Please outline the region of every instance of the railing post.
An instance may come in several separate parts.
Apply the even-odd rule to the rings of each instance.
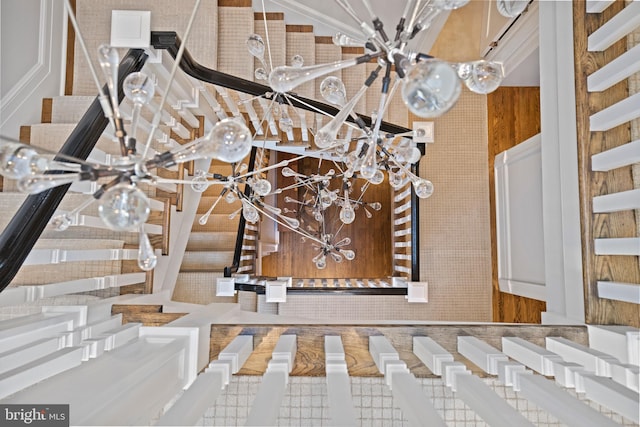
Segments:
[[[419,223],[420,220],[419,215],[419,206],[420,200],[416,195],[413,186],[411,186],[411,281],[420,281],[420,239],[419,232],[420,228]],[[419,177],[419,171],[420,159],[415,164],[411,165],[411,171]],[[426,148],[424,143],[420,143],[416,145],[420,151],[422,156],[424,156]]]

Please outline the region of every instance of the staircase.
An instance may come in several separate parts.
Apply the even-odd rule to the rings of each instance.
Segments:
[[[271,43],[271,59],[265,53],[265,61],[274,65],[291,64],[293,55],[303,55],[305,65],[352,58],[363,53],[359,48],[338,48],[326,37],[316,37],[311,26],[287,26],[282,13],[254,13],[248,1],[221,1],[217,7],[203,6],[203,22],[198,20],[187,46],[194,57],[202,64],[232,75],[254,79],[253,70],[261,64],[246,51],[245,41],[249,33],[256,32]],[[279,114],[267,114],[268,100],[247,101],[251,96],[193,80],[179,71],[162,117],[160,126],[154,135],[151,153],[164,151],[190,140],[218,119],[230,116],[239,117],[256,130],[257,138],[275,139],[288,146],[308,147],[312,142],[310,130],[319,126],[326,117],[318,114],[286,107],[296,126],[292,132],[282,132],[277,125]],[[73,268],[59,267],[59,271],[70,273],[69,277],[46,273],[40,262],[30,269],[41,269],[41,280],[21,279],[12,284],[49,286],[53,276],[63,281],[91,279],[96,285],[79,285],[79,289],[99,290],[101,296],[111,296],[126,292],[153,293],[153,274],[140,272],[135,261],[138,243],[136,233],[115,233],[95,226],[98,222],[95,204],[79,215],[72,227],[64,232],[45,231],[41,239],[82,239],[76,248],[89,248],[96,239],[106,240],[95,245],[109,251],[108,259],[80,267],[86,260],[74,261]],[[214,302],[236,302],[238,297],[215,297],[215,281],[232,262],[240,214],[229,220],[229,214],[240,208],[239,202],[229,204],[221,200],[206,225],[199,224],[198,219],[211,205],[219,194],[220,186],[212,186],[202,194],[172,296],[175,301],[203,304]],[[43,100],[42,123],[23,127],[21,140],[56,152],[94,99],[95,89],[77,41],[73,61],[73,95]],[[150,187],[145,190],[155,199],[152,216],[147,227],[154,247],[165,256],[169,254],[169,229],[171,212],[180,212],[183,199],[180,185],[169,184],[158,188]],[[98,45],[109,39],[109,18],[112,9],[121,9],[123,5],[114,0],[99,3],[77,0],[77,15],[89,52],[96,52]],[[163,0],[147,5],[152,12],[155,30],[174,29],[179,32],[186,26],[185,13],[174,2]],[[144,69],[158,82],[156,98],[152,103],[156,108],[173,62],[165,53],[159,64],[149,60]],[[88,159],[105,164],[119,154],[119,149],[113,142],[113,131],[107,129]],[[249,225],[241,247],[254,254],[242,255],[238,272],[255,272],[253,264],[258,246],[257,227]],[[335,73],[352,89],[376,66],[372,64]],[[143,110],[137,141],[146,141],[151,125],[151,113]],[[5,179],[3,195],[10,206],[18,206],[15,184]],[[69,193],[59,211],[70,211],[87,197]],[[297,94],[318,99],[319,81],[302,86]],[[378,107],[376,98],[361,100],[356,110],[364,114]],[[176,168],[158,173],[163,177],[188,179],[188,172]],[[213,161],[209,173],[230,174],[230,165]],[[72,185],[72,191],[87,195],[98,189],[95,184]],[[41,241],[37,250],[55,250],[57,241]],[[39,298],[31,290],[17,299],[26,302]],[[408,119],[406,109],[395,109],[404,112],[404,117],[394,117],[396,124],[405,125]],[[7,223],[16,209],[4,209],[2,225]],[[127,100],[121,107],[126,120],[133,107]],[[344,128],[343,133],[349,136],[353,130]],[[267,118],[265,123],[259,123],[263,115]],[[40,296],[51,292],[42,290]],[[102,264],[114,265],[110,269]]]
[[[232,264],[240,214],[236,214],[232,220],[228,216],[242,207],[239,200],[229,203],[223,198],[215,208],[204,226],[199,223],[200,218],[208,211],[218,198],[222,189],[221,185],[212,185],[203,193],[198,207],[180,269],[172,299],[176,301],[203,304],[207,304],[215,302],[237,302],[237,297],[216,297],[216,278],[224,276],[224,268]],[[231,167],[228,163],[212,160],[209,173],[227,176],[231,174]]]

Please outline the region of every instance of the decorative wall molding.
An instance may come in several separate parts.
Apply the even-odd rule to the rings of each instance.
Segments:
[[[498,260],[498,276],[500,291],[544,301],[546,300],[545,285],[544,241],[543,236],[542,203],[541,137],[539,134],[496,156],[494,169],[496,188],[496,213]]]
[[[40,0],[38,27],[31,30],[37,35],[37,52],[21,52],[21,55],[32,56],[34,61],[29,69],[0,100],[0,129],[3,135],[17,137],[17,131],[21,124],[38,122],[39,120],[41,98],[60,95],[64,67],[66,66],[66,58],[59,53],[67,51],[63,47],[66,43],[66,16],[62,0]],[[10,63],[11,58],[4,58],[4,64]],[[13,42],[19,43],[19,39]]]

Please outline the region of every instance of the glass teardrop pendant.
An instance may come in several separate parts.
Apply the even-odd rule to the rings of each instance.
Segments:
[[[357,59],[351,59],[324,64],[303,67],[287,66],[282,66],[274,68],[269,75],[269,85],[275,92],[282,93],[288,92],[300,85],[332,72],[340,70],[357,64]]]
[[[66,231],[73,222],[73,218],[67,213],[64,213],[56,216],[52,219],[50,223],[53,228],[57,231]]]
[[[266,179],[258,179],[250,183],[250,185],[252,189],[257,195],[261,196],[265,196],[271,192],[272,187],[271,182]]]
[[[509,18],[513,18],[517,16],[523,12],[527,7],[529,3],[529,0],[497,0],[496,6],[500,14],[504,16]]]
[[[264,58],[265,46],[264,42],[261,36],[257,34],[251,34],[246,41],[246,45],[248,50],[251,55],[259,59]]]
[[[347,249],[345,250],[340,250],[340,251],[344,256],[347,260],[351,261],[351,260],[355,259],[355,253],[353,250]]]
[[[335,143],[339,129],[343,124],[359,100],[366,92],[369,86],[363,85],[353,98],[346,104],[344,106],[336,116],[320,129],[317,132],[314,139],[315,145],[321,148],[326,148]]]
[[[343,107],[346,102],[346,89],[342,80],[337,77],[333,76],[328,76],[321,82],[320,87],[321,96],[328,102],[338,106]]]
[[[303,66],[304,64],[304,58],[300,55],[297,54],[293,56],[292,57],[290,62],[292,67],[299,68]]]
[[[458,76],[471,91],[480,94],[488,94],[496,90],[500,85],[504,77],[504,69],[501,63],[483,60],[469,62],[458,64],[457,69]]]
[[[199,193],[206,191],[209,185],[206,172],[202,170],[197,170],[192,178],[190,186],[193,191]]]
[[[333,260],[337,263],[342,263],[343,261],[343,257],[340,252],[338,252],[331,251],[329,254]]]
[[[285,216],[281,215],[282,216],[278,216],[292,229],[298,229],[300,226],[300,222],[298,219]]]
[[[375,176],[378,167],[376,159],[377,149],[375,142],[371,141],[366,154],[361,165],[360,170],[363,178],[370,180]]]
[[[243,207],[242,210],[242,214],[245,220],[250,223],[253,224],[259,221],[260,218],[258,210],[254,206],[244,199],[242,199],[242,203]]]
[[[421,117],[428,118],[438,117],[446,112],[454,106],[461,93],[461,85],[457,73],[449,63],[434,59],[429,59],[412,66],[403,80],[402,99],[411,112]]]
[[[144,192],[138,188],[129,184],[123,183],[115,186],[106,191],[99,200],[98,212],[100,217],[107,226],[113,230],[118,231],[134,231],[147,220],[150,212],[150,201]]]
[[[18,189],[22,192],[31,194],[35,194],[63,185],[70,184],[74,182],[80,181],[80,173],[70,173],[68,174],[58,174],[36,175],[24,177],[17,182]]]
[[[79,205],[75,207],[72,211],[63,213],[54,217],[51,222],[51,226],[58,231],[63,231],[67,229],[74,221],[75,216],[84,209],[97,200],[93,197],[89,197]]]
[[[205,225],[216,206],[222,198],[222,193],[215,201],[205,214],[200,217],[198,221],[200,225]]]
[[[149,271],[155,268],[157,261],[157,257],[154,252],[154,250],[147,235],[144,231],[144,228],[142,224],[139,229],[139,239],[138,260],[138,265],[141,270],[145,271]]]
[[[430,197],[433,193],[434,189],[433,184],[428,180],[420,178],[413,181],[414,190],[416,194],[419,198],[426,198]]]

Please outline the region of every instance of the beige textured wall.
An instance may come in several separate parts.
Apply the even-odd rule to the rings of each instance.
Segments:
[[[97,68],[98,77],[103,81],[103,74],[99,68],[97,57],[97,50],[99,45],[110,41],[111,10],[151,10],[151,31],[175,31],[183,39],[195,0],[137,0],[133,2],[129,0],[76,0],[76,11],[77,19],[89,53],[93,63]],[[205,1],[200,4],[199,12],[192,27],[187,47],[197,61],[208,67],[216,68],[217,62],[216,40],[218,33],[218,14],[217,1]],[[74,56],[74,74],[73,95],[95,95],[97,90],[87,68],[86,61],[77,41]]]
[[[427,151],[420,164],[420,176],[431,180],[434,185],[434,195],[420,202],[420,244],[421,280],[428,281],[430,290],[439,290],[441,300],[437,300],[430,295],[430,302],[441,304],[443,310],[452,309],[466,313],[465,318],[491,321],[491,253],[489,209],[487,142],[487,120],[486,97],[464,90],[457,104],[450,112],[435,120],[435,143],[428,146]],[[450,316],[443,311],[441,316]]]
[[[484,1],[471,1],[470,3],[459,9],[451,11],[446,23],[436,41],[429,54],[441,59],[454,62],[459,61],[479,60],[480,43],[481,39],[477,35],[481,33]]]
[[[289,296],[287,304],[280,304],[279,314],[346,320],[366,319],[391,320],[482,321],[491,321],[491,249],[490,242],[486,97],[464,90],[457,104],[451,111],[435,121],[435,143],[429,145],[420,165],[420,175],[432,181],[435,187],[433,196],[420,202],[420,244],[421,280],[429,283],[429,302],[425,304],[409,304],[400,296],[322,296]],[[416,121],[424,120],[413,116]]]

